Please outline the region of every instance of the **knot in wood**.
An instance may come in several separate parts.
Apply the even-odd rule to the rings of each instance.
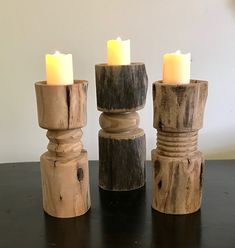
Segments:
[[[137,129],[139,124],[139,116],[137,112],[131,112],[127,113],[121,113],[117,114],[111,113],[102,113],[99,119],[99,121],[101,128],[106,132],[113,133],[117,133],[128,132]]]
[[[84,173],[82,168],[78,168],[77,171],[77,177],[78,181],[82,181],[84,178]]]
[[[170,157],[186,157],[190,155],[191,155],[197,151],[198,133],[198,131],[188,132],[168,132],[158,131],[157,136],[157,151],[159,155]]]

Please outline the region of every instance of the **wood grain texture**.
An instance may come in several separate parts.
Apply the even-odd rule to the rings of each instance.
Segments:
[[[182,159],[177,158],[162,156],[158,154],[157,150],[152,150],[153,170],[153,192],[152,207],[158,211],[163,213],[170,214],[187,214],[195,212],[199,210],[201,205],[202,189],[203,169],[204,163],[204,159],[201,152],[197,152],[193,155],[189,157],[181,158]]]
[[[191,80],[191,84],[177,85],[166,84],[161,81],[153,82],[153,91],[154,119],[154,127],[161,130],[166,131],[172,131],[183,132],[189,130],[197,130],[203,127],[203,118],[205,105],[207,98],[208,90],[207,81]]]
[[[82,142],[81,141],[82,133],[81,129],[75,129],[71,130],[61,131],[55,130],[57,131],[50,130],[47,132],[47,136],[49,140],[48,149],[48,158],[55,160],[59,160],[68,161],[74,158],[78,158],[83,148]]]
[[[137,110],[143,108],[145,104],[148,82],[145,66],[143,63],[133,63],[129,65],[112,66],[105,64],[100,64],[95,66],[96,78],[96,84],[97,104],[98,110],[105,112],[113,113],[124,112],[132,112]]]
[[[38,118],[39,126],[46,129],[55,130],[64,130],[71,129],[80,128],[86,125],[86,114],[87,90],[88,82],[83,80],[75,80],[73,85],[47,85],[46,82],[39,82],[35,83],[35,88],[36,92],[37,102]]]
[[[90,202],[89,179],[87,152],[83,149],[79,156],[71,160],[53,159],[48,152],[44,153],[41,157],[40,161],[41,173],[42,184],[43,198],[43,207],[46,213],[52,216],[62,218],[66,218],[78,216],[85,214],[89,209],[91,204]]]
[[[201,152],[197,150],[198,130],[203,126],[203,120],[204,110],[208,92],[207,83],[206,81],[191,80],[191,83],[186,85],[178,85],[164,84],[160,81],[153,84],[154,123],[154,127],[157,128],[157,149],[152,150],[153,172],[153,188],[152,207],[158,211],[169,214],[187,214],[195,212],[200,208],[202,195],[202,183],[204,159]]]
[[[127,132],[116,133],[106,132],[105,131],[101,129],[99,132],[99,136],[104,137],[102,138],[121,140],[126,140],[135,139],[144,135],[144,130],[140,128],[136,128],[138,129],[134,129]]]
[[[127,113],[122,113],[118,114],[108,113],[103,113],[100,115],[99,122],[101,127],[105,132],[114,133],[119,133],[126,132],[137,129],[139,124],[139,116],[137,112],[131,112]]]
[[[142,135],[136,138],[114,139],[108,137],[102,136],[99,132],[99,185],[102,189],[116,191],[127,191],[136,189],[144,186],[145,182],[145,169],[146,149],[146,145],[145,134],[141,132]]]

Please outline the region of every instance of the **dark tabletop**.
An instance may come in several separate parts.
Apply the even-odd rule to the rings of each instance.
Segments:
[[[42,199],[40,181],[39,163],[26,163],[0,164],[0,248],[16,247],[25,248],[64,247],[73,248],[93,247],[97,248],[114,247],[163,247],[182,248],[187,247],[235,248],[235,160],[228,161],[207,161],[205,170],[203,202],[201,210],[195,214],[180,216],[174,216],[161,214],[151,209],[151,166],[147,165],[147,185],[142,189],[129,192],[106,192],[98,188],[98,162],[90,162],[90,175],[92,208],[86,215],[80,217],[68,219],[57,219],[44,214],[42,207]]]

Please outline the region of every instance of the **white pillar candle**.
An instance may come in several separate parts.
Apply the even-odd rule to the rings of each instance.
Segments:
[[[46,76],[47,84],[52,85],[68,85],[73,84],[73,68],[72,55],[70,54],[62,54],[58,52],[54,53],[56,54],[47,54],[46,57]]]
[[[163,83],[176,84],[186,84],[190,83],[190,71],[191,59],[191,55],[190,53],[186,54],[182,54],[180,53],[182,52],[178,51],[174,53],[165,54],[163,58]]]
[[[127,65],[131,63],[130,54],[130,40],[128,40],[122,41],[119,37],[115,40],[109,40],[107,43],[107,49],[108,65]]]

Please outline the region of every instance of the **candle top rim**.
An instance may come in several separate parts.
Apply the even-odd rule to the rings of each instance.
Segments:
[[[111,42],[119,42],[117,43],[126,42],[130,42],[130,39],[123,40],[119,37],[116,39],[111,39],[107,41],[108,43]],[[119,39],[118,40],[118,38],[119,38]]]
[[[103,66],[118,67],[124,67],[133,66],[137,65],[135,66],[140,65],[145,65],[145,63],[143,62],[131,62],[130,64],[120,65],[111,65],[107,63],[103,63],[95,64],[95,66]]]
[[[195,79],[190,79],[190,83],[186,84],[178,83],[170,84],[172,83],[166,83],[162,81],[164,80],[158,80],[153,83],[154,84],[158,84],[175,87],[187,87],[195,85],[199,83],[208,83],[208,81],[207,80]]]
[[[72,54],[70,53],[67,54],[58,52],[57,50],[56,52],[52,54],[50,53],[46,54],[46,56],[68,56],[68,55],[72,56]]]
[[[191,57],[191,53],[190,52],[186,53],[181,53],[181,51],[179,50],[175,51],[177,52],[167,53],[163,55],[166,56],[170,56],[168,55],[173,56],[187,56]]]
[[[75,80],[74,79],[73,84],[69,84],[65,85],[59,84],[55,85],[57,84],[47,84],[47,81],[45,80],[41,80],[43,81],[39,81],[35,82],[35,85],[39,85],[49,87],[58,87],[73,86],[75,85],[87,83],[88,85],[88,81],[86,80]]]

